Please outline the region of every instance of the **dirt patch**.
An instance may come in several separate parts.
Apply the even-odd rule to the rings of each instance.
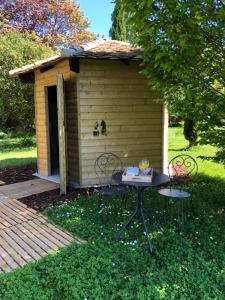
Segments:
[[[36,178],[36,177],[31,174],[35,173],[37,170],[37,166],[35,165],[29,165],[31,166],[26,166],[11,168],[6,168],[0,169],[0,181],[2,181],[6,184],[11,184],[25,181],[30,180]]]
[[[54,190],[26,197],[19,199],[19,201],[36,210],[42,210],[46,208],[51,204],[52,205],[59,205],[65,202],[69,202],[82,195],[83,196],[87,196],[93,193],[94,192],[94,188],[90,188],[90,189],[70,189],[66,195],[60,195],[60,193],[59,189]]]

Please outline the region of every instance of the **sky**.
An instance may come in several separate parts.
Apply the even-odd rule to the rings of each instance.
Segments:
[[[114,5],[111,0],[78,0],[76,1],[79,5],[80,3],[80,8],[86,18],[91,22],[89,30],[94,33],[104,37],[109,38],[109,32],[111,25],[111,16],[114,6]]]

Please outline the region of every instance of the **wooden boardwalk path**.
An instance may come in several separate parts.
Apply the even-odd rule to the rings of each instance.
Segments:
[[[40,193],[53,190],[59,188],[59,184],[51,182],[46,180],[40,179],[35,179],[31,180],[18,183],[1,186],[0,187],[0,194],[4,194],[3,195],[14,199],[18,199],[21,198]]]
[[[82,240],[59,228],[58,227],[47,222],[47,220],[43,215],[39,214],[34,210],[17,200],[12,198],[11,195],[23,197],[29,193],[27,192],[34,194],[38,189],[36,184],[30,186],[31,182],[27,182],[27,189],[24,182],[20,184],[11,185],[11,194],[8,189],[10,185],[6,186],[0,187],[0,272],[8,272],[18,267],[22,267],[29,262],[35,261],[47,254],[52,253],[60,248],[68,245],[72,242],[76,242],[78,244],[83,244],[87,241]],[[47,181],[47,188],[53,187]],[[39,186],[39,190],[44,191],[44,187]],[[21,192],[23,187],[24,193]],[[4,188],[4,195],[2,189],[2,188]]]

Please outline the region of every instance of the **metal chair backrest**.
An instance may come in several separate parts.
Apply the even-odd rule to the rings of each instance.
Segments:
[[[123,164],[120,158],[114,154],[112,153],[104,153],[97,157],[97,158],[94,165],[95,172],[98,177],[100,185],[110,185],[115,184],[112,178],[113,174],[117,173],[118,172],[123,171]]]
[[[184,155],[179,155],[171,159],[169,163],[169,172],[168,170],[169,176],[171,181],[177,183],[183,183],[188,181],[192,178],[196,176],[198,171],[198,167],[197,163],[194,158],[189,155],[183,154]]]

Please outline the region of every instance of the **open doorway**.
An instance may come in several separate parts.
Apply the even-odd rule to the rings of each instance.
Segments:
[[[48,105],[49,125],[49,136],[50,164],[50,170],[51,174],[49,175],[55,175],[59,174],[59,146],[58,125],[58,120],[57,99],[57,90],[56,86],[52,86],[47,88],[48,90],[48,94],[47,92],[48,98]]]

